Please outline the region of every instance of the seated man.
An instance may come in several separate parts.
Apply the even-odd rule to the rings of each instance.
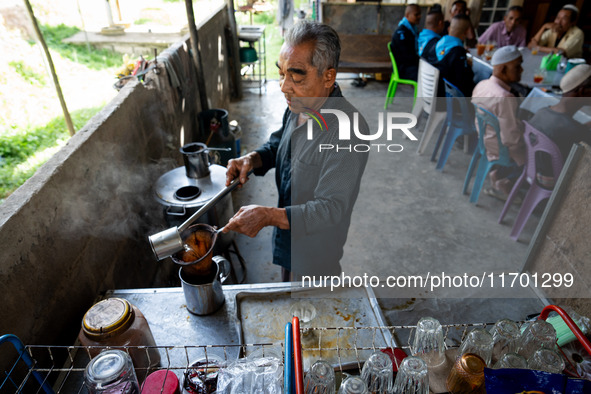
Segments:
[[[564,97],[555,105],[539,110],[529,122],[532,126],[552,139],[560,149],[564,160],[568,157],[573,144],[583,141],[591,145],[591,130],[589,125],[584,125],[573,119],[573,115],[584,106],[591,104],[591,100],[583,98],[591,96],[591,66],[586,64],[577,66],[571,70],[561,79],[560,86]],[[550,158],[542,152],[538,152],[544,156],[537,160],[538,165],[536,177],[539,184],[545,187],[552,188],[559,174],[553,174]]]
[[[397,30],[393,33],[391,44],[391,49],[396,61],[400,77],[406,79],[417,80],[418,70],[418,64],[419,58],[417,51],[418,26],[421,16],[421,11],[419,6],[415,4],[411,4],[406,7],[405,16],[399,23]]]
[[[518,47],[522,47],[526,45],[526,30],[524,26],[520,24],[523,13],[523,8],[519,6],[512,6],[507,11],[502,21],[493,23],[478,39],[478,43],[485,44],[488,42],[495,42],[497,47],[503,47],[509,45],[514,45]]]
[[[576,58],[582,56],[582,50],[584,39],[584,33],[576,25],[578,14],[578,10],[574,5],[568,4],[561,9],[555,18],[554,22],[550,22],[543,25],[535,36],[531,40],[527,47],[531,48],[538,47],[541,52],[550,53],[555,53],[562,52],[567,58]]]
[[[440,9],[430,10],[427,15],[424,28],[419,35],[418,40],[418,54],[428,62],[432,64],[437,63],[437,57],[435,51],[436,44],[439,40],[444,29],[444,22],[443,15]]]
[[[438,96],[445,97],[445,87],[442,79],[444,78],[457,87],[466,97],[470,96],[474,87],[473,79],[474,75],[471,66],[468,62],[465,47],[464,49],[463,42],[471,25],[468,16],[461,14],[457,14],[452,20],[449,31],[449,35],[444,36],[437,42],[436,49],[437,62],[435,65],[440,71],[440,79]]]
[[[472,103],[487,110],[496,116],[499,122],[501,139],[502,144],[507,147],[511,158],[519,167],[525,163],[525,147],[523,139],[523,129],[522,122],[516,117],[519,104],[509,85],[520,80],[523,70],[521,66],[522,62],[521,52],[514,46],[507,46],[497,50],[492,57],[493,73],[491,77],[478,83],[472,94]],[[516,167],[509,168],[500,166],[489,173],[492,184],[492,189],[485,189],[485,193],[505,201],[512,188],[514,182],[522,171]],[[499,159],[499,148],[496,133],[492,127],[487,127],[484,140],[488,161]]]
[[[462,0],[458,0],[453,2],[450,12],[452,19],[457,15],[464,15],[469,16],[469,13],[466,1]],[[465,45],[470,48],[475,47],[477,41],[476,38],[476,34],[471,22],[471,20],[469,26],[465,39]],[[445,21],[444,35],[449,34],[449,28],[452,22]]]

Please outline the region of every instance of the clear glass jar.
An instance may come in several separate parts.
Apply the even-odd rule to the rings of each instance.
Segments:
[[[108,350],[102,352],[90,361],[85,370],[85,384],[90,394],[140,394],[139,386],[131,358],[127,353],[121,350]]]
[[[147,321],[139,309],[124,299],[118,298],[110,298],[99,302],[92,306],[83,317],[81,330],[78,337],[82,346],[88,346],[91,357],[98,355],[102,349],[98,348],[92,348],[92,346],[107,346],[115,348],[123,348],[131,357],[141,382],[148,374],[150,369],[158,366],[160,362],[160,355]],[[145,349],[135,347],[148,347]]]

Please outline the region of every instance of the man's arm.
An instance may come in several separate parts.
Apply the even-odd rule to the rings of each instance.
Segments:
[[[523,139],[523,132],[522,122],[517,117],[517,110],[519,107],[519,99],[515,97],[504,97],[498,98],[499,102],[497,111],[500,129],[501,143],[508,148],[510,157],[519,165],[523,165],[525,161],[525,145]]]
[[[561,49],[547,46],[548,42],[547,37],[550,32],[548,31],[554,29],[554,22],[549,22],[544,24],[536,34],[530,41],[528,45],[529,48],[532,49],[537,46],[540,52],[549,53],[557,53]]]
[[[491,41],[491,37],[493,33],[496,26],[497,25],[493,24],[487,28],[485,32],[478,38],[478,42],[484,44],[485,44],[489,41]]]
[[[564,52],[566,57],[569,58],[575,57],[575,55],[579,55],[581,53],[584,41],[584,34],[582,30],[576,29],[563,41],[559,47]]]
[[[476,35],[475,31],[471,23],[470,26],[467,32],[466,37],[466,46],[469,48],[473,48],[475,47],[477,42]]]
[[[250,237],[255,237],[261,229],[267,226],[272,226],[286,230],[290,229],[290,225],[285,208],[266,207],[257,205],[248,205],[240,208],[239,210],[224,227],[223,232],[235,231],[246,235]]]

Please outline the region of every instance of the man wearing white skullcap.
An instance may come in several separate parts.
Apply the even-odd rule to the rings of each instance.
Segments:
[[[501,143],[508,148],[510,157],[515,163],[514,167],[505,167],[495,166],[490,173],[492,188],[484,189],[485,193],[500,199],[506,200],[515,180],[515,175],[519,174],[519,167],[525,163],[525,146],[523,140],[523,131],[522,122],[517,119],[517,112],[519,105],[518,100],[511,91],[510,84],[518,82],[521,78],[523,70],[521,66],[522,62],[522,54],[514,45],[499,48],[492,57],[493,73],[491,77],[478,83],[472,92],[472,103],[487,110],[496,116],[499,122],[501,139]],[[487,158],[491,161],[499,158],[499,147],[496,132],[492,127],[488,126],[485,133],[484,140]]]
[[[566,57],[571,58],[581,57],[584,40],[584,34],[582,30],[576,26],[579,11],[577,7],[571,4],[568,4],[563,6],[555,18],[554,22],[549,22],[543,25],[535,36],[533,37],[528,45],[529,48],[538,47],[541,52],[550,53],[556,53],[560,52],[564,53]]]
[[[584,64],[574,67],[561,79],[560,86],[563,92],[563,97],[557,104],[540,110],[528,121],[532,126],[552,139],[560,150],[565,161],[574,143],[583,141],[591,145],[591,131],[589,125],[583,125],[572,118],[583,106],[591,105],[591,65]],[[552,167],[548,157],[542,157],[537,163],[537,180],[543,186],[552,187],[558,174],[552,174]]]

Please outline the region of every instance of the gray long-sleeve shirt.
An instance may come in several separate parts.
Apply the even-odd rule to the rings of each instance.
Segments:
[[[264,166],[255,170],[255,175],[264,175],[270,168],[276,168],[276,182],[279,194],[278,207],[286,209],[291,230],[275,229],[273,241],[273,263],[282,266],[298,275],[331,275],[340,273],[340,261],[350,222],[352,210],[358,196],[361,179],[369,154],[345,149],[320,150],[320,144],[344,147],[361,143],[351,131],[351,140],[339,140],[339,122],[334,114],[323,114],[326,124],[321,122],[322,128],[313,120],[313,139],[308,140],[308,123],[297,126],[298,115],[287,109],[284,115],[282,127],[271,135],[267,143],[257,150]],[[341,110],[348,115],[353,126],[353,114],[357,110],[343,98],[340,90],[337,86],[322,108]],[[368,127],[363,117],[359,116],[359,131],[364,134],[368,134]]]

